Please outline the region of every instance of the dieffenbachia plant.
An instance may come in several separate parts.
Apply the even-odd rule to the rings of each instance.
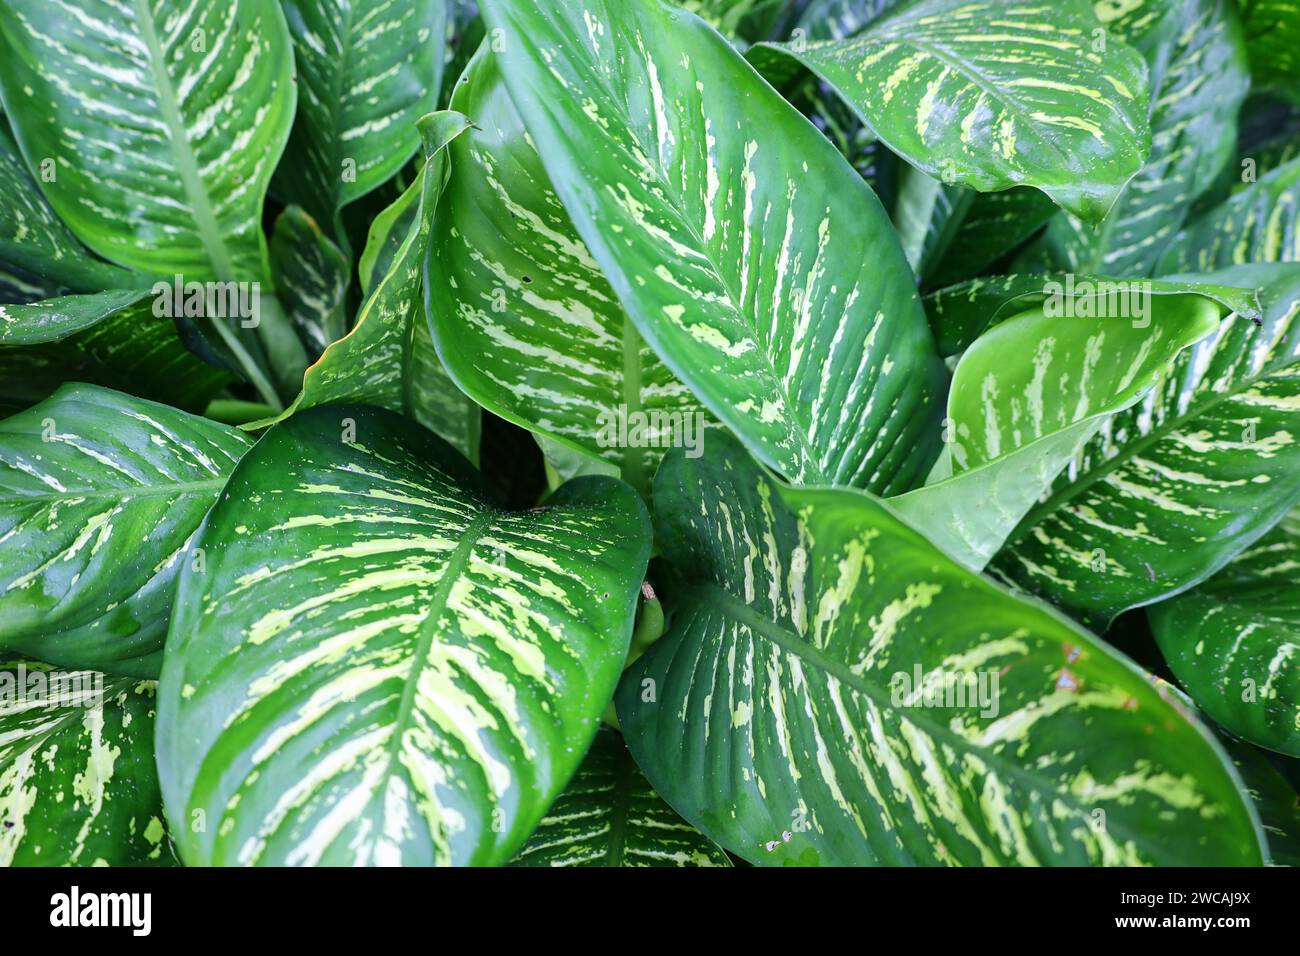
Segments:
[[[17,865],[1260,865],[1300,861],[1294,762],[1300,754],[1300,122],[1295,3],[1224,0],[329,0],[9,1],[0,18],[0,863]]]

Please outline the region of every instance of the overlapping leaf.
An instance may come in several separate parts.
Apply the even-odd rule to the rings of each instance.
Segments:
[[[609,478],[582,479],[561,489],[546,508],[506,514],[486,501],[467,462],[432,434],[390,412],[362,406],[323,406],[273,427],[236,470],[198,539],[209,555],[206,571],[187,569],[180,582],[160,688],[158,758],[168,815],[178,822],[203,809],[210,826],[176,837],[187,864],[500,863],[517,851],[577,767],[611,696],[627,651],[651,539],[644,508],[631,488]]]
[[[0,124],[0,270],[21,269],[41,284],[33,298],[43,298],[67,291],[96,292],[105,289],[129,287],[138,283],[128,272],[93,256],[65,226],[46,200],[25,166],[23,159],[5,127]],[[42,158],[43,174],[57,175],[57,166]]]
[[[187,280],[255,281],[265,278],[265,241],[260,226],[262,201],[273,169],[288,135],[295,104],[292,50],[279,4],[250,0],[128,0],[83,0],[75,14],[42,0],[14,0],[0,8],[0,30],[6,53],[0,61],[0,98],[27,161],[35,167],[49,159],[56,174],[40,184],[54,209],[75,235],[105,258],[152,275],[184,275]]]
[[[1186,594],[1153,606],[1148,612],[1154,634],[1175,676],[1202,709],[1234,734],[1269,749],[1300,756],[1300,512],[1294,512],[1212,578]]]
[[[1146,73],[1140,56],[1117,40],[1100,50],[1096,38],[1106,36],[1086,0],[1059,0],[1051,5],[1011,0],[919,0],[886,14],[858,35],[843,41],[759,46],[749,56],[760,66],[778,56],[792,56],[837,90],[868,126],[895,152],[929,174],[983,191],[997,191],[1021,184],[1039,187],[1065,208],[1088,221],[1099,221],[1143,162],[1149,146]]]
[[[287,153],[289,160],[277,174],[277,187],[331,229],[337,210],[389,180],[417,151],[421,142],[416,120],[437,108],[444,66],[448,8],[447,0],[281,0],[293,44],[298,74],[298,110]]]
[[[1040,245],[1016,268],[1021,271],[1064,270],[1126,277],[1150,275],[1170,241],[1183,224],[1194,200],[1209,186],[1232,155],[1237,113],[1250,84],[1238,17],[1232,0],[1149,0],[1120,4],[1097,0],[1094,5],[1112,33],[1109,43],[1126,40],[1143,53],[1151,73],[1151,156],[1100,225],[1095,227],[1064,214],[1052,221]]]
[[[38,662],[6,660],[0,664],[0,866],[119,866],[166,865],[174,862],[167,837],[153,752],[154,684],[90,671],[58,671]]]
[[[316,359],[333,342],[342,337],[347,328],[347,292],[351,271],[351,261],[322,231],[318,223],[301,208],[292,206],[283,212],[277,220],[270,244],[270,266],[280,298],[288,315],[310,355]]]
[[[1261,86],[1271,87],[1300,104],[1300,4],[1293,0],[1251,0],[1243,6],[1245,36],[1249,52],[1252,73]]]
[[[330,345],[306,373],[301,394],[278,421],[297,411],[328,403],[362,402],[400,411],[446,438],[465,454],[476,458],[479,429],[478,408],[451,383],[438,359],[423,312],[420,276],[431,227],[447,176],[446,146],[466,129],[469,121],[459,113],[439,112],[420,121],[426,161],[415,181],[374,223],[359,266],[365,299],[350,334]]]
[[[1257,863],[1261,857],[1257,825],[1221,752],[1204,730],[1183,718],[1136,669],[1088,634],[1040,606],[1019,600],[951,561],[875,499],[856,491],[789,488],[765,476],[732,440],[720,436],[700,461],[670,453],[655,482],[656,532],[674,581],[660,591],[670,610],[670,629],[625,674],[617,698],[619,719],[638,764],[667,801],[721,845],[755,863],[862,864],[1010,864]]]
[[[651,787],[633,760],[619,734],[602,727],[568,788],[561,794],[512,863],[517,866],[693,867],[698,866],[731,866],[728,854],[684,821]]]
[[[1164,271],[1205,271],[1237,264],[1300,261],[1300,159],[1294,159],[1266,174],[1263,178],[1234,195],[1177,236],[1161,262]]]
[[[451,171],[429,245],[425,277],[426,307],[440,355],[460,388],[495,414],[617,466],[630,485],[644,492],[665,450],[675,442],[701,442],[707,418],[702,405],[645,344],[563,209],[502,81],[497,60],[484,48],[471,65],[453,100],[453,108],[474,118],[474,127],[450,145]]]
[[[157,297],[145,291],[120,291],[49,299],[24,305],[0,305],[0,407],[8,404],[14,412],[44,399],[66,380],[92,382],[199,412],[231,376],[202,361],[185,346],[174,322],[154,314]]]
[[[482,5],[489,27],[503,31],[502,74],[566,211],[641,334],[705,405],[767,462],[800,481],[859,485],[878,490],[903,490],[920,482],[937,450],[941,369],[924,329],[912,277],[880,204],[833,146],[764,83],[726,41],[698,19],[655,0],[565,0],[544,6],[517,0],[488,0]]]
[[[1101,626],[1120,611],[1168,596],[1206,579],[1281,518],[1300,496],[1300,265],[1241,266],[1196,278],[1224,286],[1260,288],[1264,314],[1260,327],[1238,315],[1227,318],[1216,333],[1181,355],[1163,381],[1141,403],[1108,422],[1021,523],[992,567],[1002,576]]]
[[[146,676],[156,675],[176,576],[182,564],[200,559],[186,546],[249,442],[233,429],[166,407],[91,385],[66,385],[42,404],[0,422],[0,561],[0,648],[50,662]]]
[[[945,454],[927,486],[892,500],[893,507],[952,556],[980,571],[1062,470],[1115,413],[1134,405],[1165,373],[1175,356],[1219,326],[1219,305],[1194,295],[1150,297],[1125,292],[1122,299],[1095,293],[1048,303],[1002,321],[975,341],[958,362],[949,396]]]

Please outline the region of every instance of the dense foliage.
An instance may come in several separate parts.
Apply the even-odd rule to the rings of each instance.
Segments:
[[[1287,864],[1300,856],[1300,6],[1288,0],[269,0],[3,0],[0,25],[0,864],[1026,865]]]

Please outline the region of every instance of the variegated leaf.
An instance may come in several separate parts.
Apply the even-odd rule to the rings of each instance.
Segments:
[[[840,39],[854,34],[892,8],[900,4],[900,0],[810,0],[800,13],[796,29],[801,29],[808,40]]]
[[[1125,292],[1123,300],[1098,293],[1045,304],[1004,320],[978,338],[957,363],[949,396],[944,456],[927,486],[891,500],[891,505],[936,544],[970,568],[980,571],[1065,467],[1114,414],[1134,405],[1163,376],[1178,353],[1215,330],[1221,314],[1217,304],[1194,295],[1150,297]]]
[[[181,577],[160,687],[158,760],[168,813],[178,824],[197,809],[206,813],[207,831],[178,833],[180,855],[188,864],[491,864],[504,862],[519,848],[580,763],[613,691],[625,657],[651,541],[645,509],[631,488],[608,478],[583,479],[565,486],[541,509],[503,513],[485,499],[467,462],[436,436],[394,413],[363,406],[322,406],[273,427],[236,470],[198,538],[210,556],[205,572],[189,569]]]
[[[1236,264],[1276,262],[1300,262],[1300,161],[1299,157],[1273,170],[1217,207],[1176,237],[1162,261],[1163,271],[1206,271]]]
[[[1300,497],[1300,265],[1242,266],[1195,278],[1200,282],[1259,289],[1264,316],[1259,326],[1238,315],[1225,320],[1216,333],[1181,355],[1164,379],[1140,404],[1110,420],[1018,527],[991,567],[1001,576],[1100,627],[1123,610],[1155,601],[1202,582],[1279,520]]]
[[[0,405],[11,402],[17,410],[44,399],[65,381],[74,380],[99,384],[199,412],[231,377],[202,361],[185,346],[173,320],[153,314],[157,296],[145,291],[122,291],[54,298],[24,305],[0,305]]]
[[[202,557],[187,550],[190,539],[249,442],[233,429],[170,408],[90,385],[67,385],[39,405],[0,422],[0,620],[0,648],[61,665],[96,668],[140,676],[156,676],[176,575],[182,564]]]
[[[1260,87],[1269,87],[1300,104],[1300,2],[1296,0],[1250,0],[1243,5],[1244,27],[1252,73]]]
[[[125,288],[140,284],[127,271],[97,258],[70,232],[47,202],[28,170],[5,125],[0,124],[0,272],[17,268],[41,284],[33,298],[45,298],[69,291],[96,292],[104,289]],[[57,175],[57,167],[43,160],[38,165],[38,175]],[[2,301],[14,301],[6,296]]]
[[[277,172],[276,187],[290,201],[301,205],[327,228],[333,228],[337,211],[385,182],[416,154],[421,144],[416,120],[437,109],[445,60],[448,0],[280,0],[292,38],[298,76],[298,110],[284,163]]]
[[[766,39],[788,4],[788,0],[675,0],[675,4],[699,16],[726,36],[737,38],[751,42]]]
[[[871,496],[857,491],[790,488],[771,479],[728,436],[720,436],[699,461],[671,452],[655,481],[656,537],[673,577],[660,593],[671,613],[669,631],[626,672],[617,696],[618,716],[633,755],[655,788],[685,817],[726,848],[757,864],[1248,864],[1261,861],[1258,825],[1239,793],[1239,782],[1207,732],[1171,707],[1135,667],[1092,636],[1035,603],[1024,602],[953,562]]]
[[[1202,709],[1231,732],[1257,745],[1300,757],[1300,511],[1294,511],[1276,527],[1249,547],[1216,575],[1190,592],[1151,607],[1147,612],[1159,645],[1175,676]]]
[[[484,0],[487,26],[503,31],[502,75],[566,212],[644,339],[711,412],[739,435],[764,460],[797,480],[903,491],[920,482],[937,452],[940,391],[944,374],[925,329],[910,271],[879,202],[835,148],[759,77],[726,41],[699,19],[656,0],[561,0],[544,6],[520,0]]]
[[[1095,228],[1064,213],[1052,222],[1037,248],[1015,267],[1020,271],[1067,271],[1128,277],[1151,275],[1166,247],[1183,224],[1194,200],[1208,188],[1232,153],[1237,113],[1250,84],[1235,0],[1146,0],[1117,4],[1108,0],[1093,0],[1098,13],[1111,31],[1111,43],[1123,39],[1141,51],[1151,69],[1151,155],[1102,223]]]
[[[0,866],[126,866],[169,865],[175,862],[167,836],[153,751],[155,683],[88,671],[61,671],[33,661],[0,661]]]
[[[1018,187],[1001,192],[979,194],[974,197],[948,247],[926,273],[924,284],[927,289],[939,289],[970,279],[983,273],[998,260],[1011,254],[1051,220],[1057,209],[1044,193],[1028,187]]]
[[[6,54],[0,61],[0,99],[30,166],[51,160],[57,176],[39,183],[58,215],[84,243],[106,258],[151,275],[183,275],[188,280],[251,281],[265,279],[265,241],[260,225],[263,196],[289,131],[295,100],[292,50],[279,4],[258,0],[80,0],[75,10],[43,0],[12,0],[0,8],[0,30]]]
[[[471,458],[478,457],[479,408],[451,382],[437,357],[423,310],[420,277],[432,224],[447,177],[447,145],[466,130],[469,120],[459,113],[439,112],[420,120],[426,162],[413,184],[374,222],[360,266],[365,299],[350,333],[329,346],[317,362],[307,370],[301,394],[277,422],[296,412],[327,403],[362,402],[401,412],[438,433]]]
[[[619,733],[602,727],[567,789],[560,795],[512,863],[517,866],[686,867],[729,867],[731,861],[724,851],[682,819],[651,787],[632,759]]]
[[[564,211],[501,79],[498,62],[484,46],[473,61],[453,100],[453,108],[474,118],[474,127],[451,144],[451,174],[434,224],[425,273],[426,308],[439,353],[459,387],[491,412],[569,447],[612,463],[633,487],[644,493],[664,452],[675,443],[700,442],[712,417],[644,342]]]
[[[1008,274],[971,280],[948,287],[926,296],[924,301],[940,354],[946,358],[960,354],[995,324],[1020,311],[1054,302],[1054,309],[1064,308],[1066,300],[1075,300],[1068,308],[1074,316],[1087,319],[1104,314],[1117,315],[1126,309],[1139,309],[1147,314],[1133,317],[1142,322],[1150,318],[1152,297],[1198,295],[1252,321],[1259,321],[1262,316],[1257,290],[1250,288],[1239,289],[1207,282],[1195,275],[1165,280],[1124,280],[1103,276],[1063,274]]]
[[[270,244],[270,267],[280,300],[310,356],[315,360],[333,342],[342,337],[347,329],[347,294],[351,271],[351,261],[322,231],[316,220],[299,207],[291,206],[278,217]]]
[[[1151,142],[1146,114],[1147,76],[1140,55],[1115,39],[1099,48],[1104,32],[1086,0],[1058,0],[1051,4],[1021,0],[918,0],[885,14],[856,36],[842,41],[759,45],[749,55],[761,67],[776,57],[793,57],[833,87],[888,147],[930,175],[982,191],[996,191],[1023,184],[1040,188],[1064,208],[1089,221],[1101,221],[1131,177],[1141,168]]]

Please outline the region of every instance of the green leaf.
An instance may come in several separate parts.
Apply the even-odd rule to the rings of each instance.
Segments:
[[[803,29],[810,40],[839,39],[854,34],[892,7],[899,5],[900,0],[810,0],[800,14],[797,27]]]
[[[288,134],[295,102],[292,50],[279,4],[252,0],[83,0],[73,15],[42,0],[14,0],[0,7],[0,32],[6,51],[0,63],[0,99],[30,166],[52,159],[56,177],[39,183],[57,214],[86,245],[116,263],[154,275],[183,275],[186,280],[254,281],[265,279],[265,240],[260,225],[263,196]]]
[[[699,19],[654,0],[597,0],[540,5],[522,0],[485,0],[487,26],[502,31],[501,69],[512,100],[528,127],[556,193],[641,335],[702,403],[765,461],[799,481],[858,485],[899,492],[920,483],[936,454],[943,371],[925,329],[911,273],[880,203],[835,148],[761,79],[728,43]]]
[[[1101,627],[1121,611],[1169,596],[1203,581],[1278,521],[1300,497],[1300,423],[1300,264],[1238,267],[1195,278],[1206,283],[1259,289],[1265,317],[1259,327],[1238,315],[1223,321],[1218,332],[1181,355],[1160,384],[1137,406],[1115,417],[1083,450],[1045,498],[1025,517],[991,567],[1004,578]]]
[[[568,788],[561,794],[512,863],[517,866],[688,867],[730,867],[728,854],[684,821],[651,787],[636,765],[617,731],[602,727]]]
[[[1300,511],[1293,512],[1204,584],[1182,595],[1149,608],[1147,612],[1158,643],[1175,676],[1202,710],[1233,733],[1257,745],[1300,757]]]
[[[1237,193],[1178,235],[1162,260],[1162,271],[1206,271],[1236,264],[1300,261],[1300,159],[1295,159],[1268,173],[1257,182]]]
[[[879,138],[911,164],[937,178],[987,192],[1024,184],[1040,188],[1066,209],[1087,220],[1100,221],[1144,161],[1151,144],[1146,114],[1147,74],[1140,55],[1113,38],[1102,52],[1096,44],[1103,31],[1086,0],[1058,0],[1050,5],[1012,0],[920,0],[888,13],[851,39],[818,43],[762,44],[749,54],[760,69],[774,57],[793,57],[835,89]]]
[[[1209,335],[1220,324],[1218,304],[1193,295],[1153,297],[1127,285],[1121,297],[1102,294],[1056,299],[999,323],[975,341],[958,362],[949,395],[944,456],[927,486],[890,501],[893,507],[934,542],[968,567],[980,571],[1075,455],[1118,412],[1135,404],[1164,375],[1173,359],[1184,349]]]
[[[787,0],[675,0],[677,5],[699,16],[720,32],[730,37],[736,37],[753,42],[767,38],[787,4]]]
[[[1071,309],[1077,317],[1084,299],[1104,300],[1112,311],[1125,301],[1134,304],[1133,294],[1143,296],[1137,303],[1146,302],[1145,296],[1159,297],[1193,295],[1201,296],[1251,321],[1259,321],[1262,317],[1257,290],[1235,288],[1204,282],[1200,276],[1175,277],[1171,279],[1134,281],[1094,275],[1055,274],[1008,274],[975,279],[942,289],[925,297],[924,301],[940,354],[946,358],[962,353],[992,326],[1018,312],[1055,300],[1076,299]]]
[[[64,385],[48,401],[0,422],[0,446],[5,450],[0,479],[0,649],[71,667],[90,667],[140,676],[155,676],[171,603],[173,582],[182,563],[199,559],[188,547],[191,538],[248,443],[236,430],[169,408],[91,385]]]
[[[655,788],[685,817],[726,848],[756,863],[868,864],[1247,864],[1260,862],[1259,829],[1222,752],[1205,731],[1171,707],[1136,668],[1089,634],[1038,604],[1022,601],[951,561],[872,496],[850,490],[790,488],[764,475],[731,439],[720,436],[701,460],[670,454],[655,481],[656,538],[674,578],[661,591],[670,613],[669,631],[626,673],[617,694],[618,717],[634,757]]]
[[[67,291],[95,292],[108,288],[121,288],[140,284],[128,272],[94,257],[67,228],[47,202],[25,167],[23,159],[5,127],[0,123],[0,263],[5,267],[22,269],[42,283],[37,299]],[[57,166],[46,166],[46,173],[57,175]]]
[[[561,489],[546,508],[519,513],[500,512],[485,499],[467,462],[432,434],[390,412],[359,405],[315,408],[271,429],[236,470],[199,536],[209,558],[205,572],[188,569],[181,578],[160,688],[158,760],[168,814],[177,824],[198,809],[206,813],[206,832],[177,831],[180,854],[188,864],[492,864],[504,862],[519,848],[579,764],[613,691],[627,651],[651,538],[644,508],[631,488],[609,479],[582,479]]]
[[[347,293],[351,271],[351,261],[321,230],[316,220],[299,207],[291,206],[278,216],[270,245],[270,266],[279,297],[301,340],[313,358],[318,358],[327,347],[345,334],[347,326]]]
[[[88,671],[57,671],[35,662],[0,661],[0,866],[132,866],[172,864],[153,753],[155,684]]]
[[[350,333],[330,345],[306,373],[302,391],[287,411],[272,421],[281,421],[295,412],[328,403],[361,402],[400,412],[435,431],[473,459],[477,457],[479,415],[477,406],[458,390],[440,365],[423,312],[420,276],[431,227],[447,175],[446,146],[468,128],[469,119],[456,112],[439,112],[420,120],[426,163],[411,186],[375,221],[359,268],[366,297]]]
[[[474,127],[451,144],[451,172],[429,244],[425,278],[426,308],[439,353],[459,388],[490,411],[572,450],[612,463],[635,489],[645,492],[662,456],[674,440],[703,441],[703,427],[712,421],[690,390],[673,375],[641,337],[565,213],[501,79],[498,62],[484,46],[473,61],[452,100],[453,108],[474,117]],[[632,442],[619,433],[619,423],[640,424],[643,418],[650,427]]]
[[[1300,104],[1300,5],[1294,0],[1251,0],[1243,5],[1244,29],[1252,74],[1260,87],[1271,87]]]
[[[170,319],[154,315],[155,295],[142,291],[120,291],[55,298],[24,305],[0,305],[0,406],[9,401],[16,411],[42,400],[67,380],[92,382],[193,411],[202,411],[208,402],[231,378],[224,372],[203,362],[183,344],[178,328]]]
[[[399,171],[417,152],[421,142],[416,120],[437,108],[444,66],[447,29],[447,0],[281,0],[294,48],[299,92],[297,113],[285,160],[277,172],[276,188],[332,229],[338,209],[375,189]]]
[[[1032,258],[1017,265],[1017,271],[1067,271],[1128,277],[1151,275],[1171,239],[1183,224],[1195,199],[1212,185],[1221,168],[1232,156],[1238,110],[1248,90],[1249,80],[1241,31],[1233,0],[1142,0],[1117,5],[1109,0],[1096,0],[1094,6],[1111,31],[1110,45],[1122,39],[1141,51],[1151,69],[1151,156],[1097,229],[1065,214],[1054,220]]]
[[[948,248],[925,275],[926,288],[942,288],[980,275],[994,263],[1028,240],[1052,218],[1057,209],[1044,193],[1028,187],[1018,187],[998,193],[977,194],[971,202]]]

